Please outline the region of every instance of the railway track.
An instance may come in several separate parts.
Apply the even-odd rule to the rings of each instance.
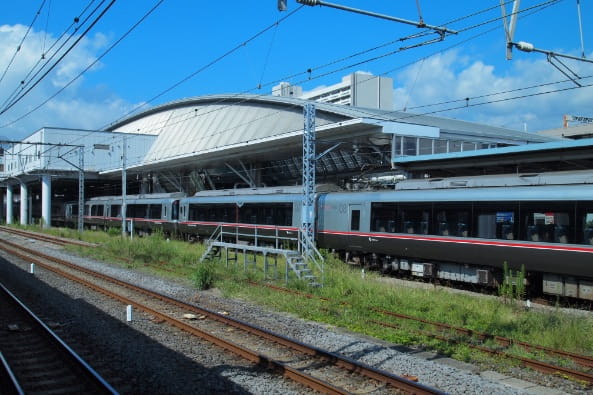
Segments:
[[[301,343],[230,317],[226,314],[212,311],[165,296],[75,265],[69,262],[2,240],[0,248],[11,254],[18,256],[41,267],[77,282],[145,312],[154,319],[168,323],[182,330],[207,340],[252,362],[316,390],[327,393],[348,393],[354,391],[381,393],[403,392],[408,393],[426,394],[443,393],[438,390],[355,361],[340,355]]]
[[[0,322],[3,334],[0,338],[0,370],[0,394],[46,393],[82,393],[113,394],[118,393],[98,373],[79,356],[12,293],[4,285],[0,283]]]
[[[28,231],[6,226],[0,226],[0,231],[13,234],[32,239],[43,241],[54,244],[63,246],[66,245],[74,245],[88,247],[96,247],[97,245],[93,243],[90,243],[78,240],[71,239],[59,237],[37,232]]]
[[[593,366],[593,357],[588,356],[528,343],[465,328],[411,316],[377,308],[371,308],[371,310],[382,315],[396,318],[407,321],[417,322],[465,336],[465,341],[452,337],[424,331],[416,330],[417,333],[423,336],[432,337],[445,342],[465,344],[474,349],[495,356],[513,360],[525,366],[544,373],[569,377],[582,382],[590,386],[593,385],[593,374],[589,372],[570,368],[561,365],[562,360],[569,360],[589,371]],[[484,341],[493,340],[505,348],[517,346],[529,351],[537,351],[552,357],[559,358],[561,361],[557,363],[549,363],[514,355],[500,349],[495,349],[479,344],[475,344],[474,340]],[[252,282],[253,285],[266,287],[281,292],[291,293],[302,297],[317,298],[327,301],[332,301],[326,298],[320,298],[314,295],[273,285]],[[369,320],[372,324],[395,329],[401,329],[401,325],[378,320]],[[407,332],[412,330],[406,327]]]

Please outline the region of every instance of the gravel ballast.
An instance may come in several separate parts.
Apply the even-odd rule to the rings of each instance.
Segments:
[[[126,322],[126,309],[122,304],[41,269],[34,275],[28,274],[29,264],[1,253],[0,274],[10,287],[18,289],[17,294],[27,300],[35,311],[43,311],[47,318],[60,323],[60,330],[78,340],[80,349],[91,349],[99,371],[122,393],[267,393],[285,394],[309,392],[300,386],[257,367],[230,354],[158,321],[140,312],[134,312],[133,322]],[[328,326],[302,320],[287,314],[274,312],[242,300],[227,299],[212,291],[198,292],[188,284],[167,280],[133,270],[126,269],[69,254],[55,246],[2,234],[2,238],[17,240],[24,245],[76,263],[89,268],[179,299],[219,311],[227,311],[231,316],[274,331],[283,335],[363,362],[367,364],[399,375],[406,374],[418,377],[420,383],[454,394],[587,393],[578,385],[530,372],[513,374],[537,379],[541,384],[560,388],[547,388],[494,372],[480,373],[478,368],[417,350],[411,350]]]

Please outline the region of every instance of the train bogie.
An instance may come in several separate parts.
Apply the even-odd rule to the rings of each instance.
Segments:
[[[552,295],[589,300],[593,300],[593,281],[590,280],[580,279],[573,277],[547,273],[543,275],[543,292],[547,294]]]

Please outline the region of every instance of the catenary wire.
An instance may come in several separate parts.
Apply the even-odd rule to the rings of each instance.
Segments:
[[[93,10],[91,14],[84,18],[83,17],[84,15],[96,0],[91,0],[91,1],[54,42],[47,52],[40,57],[22,80],[22,83],[16,86],[12,93],[8,96],[0,108],[5,108],[7,104],[13,101],[20,91],[21,92],[32,83],[34,79],[60,52],[69,41],[74,38],[73,34],[69,35],[63,42],[62,40],[75,25],[74,32],[75,34],[90,18],[99,8],[97,7]],[[38,69],[37,68],[42,61],[42,60],[46,60],[42,66]],[[44,59],[46,53],[51,53],[48,59]],[[54,51],[52,51],[54,47],[58,45],[61,42],[60,46]],[[107,0],[102,0],[101,4],[102,4]],[[78,22],[82,19],[81,23]]]
[[[443,111],[447,111],[445,110],[440,110]],[[523,97],[527,97],[529,96],[525,96]],[[485,104],[487,103],[483,103],[481,104]],[[474,104],[477,105],[479,104]],[[549,92],[548,91],[548,93],[549,93]],[[465,106],[464,105],[464,107],[465,107]]]
[[[39,16],[44,5],[46,0],[43,0],[43,1],[35,15],[26,32],[20,42],[17,48],[13,54],[2,75],[0,78],[0,85],[4,79],[14,60],[22,47],[23,44],[27,37],[35,22]]]
[[[115,2],[117,0],[111,0],[111,1],[106,8],[102,10],[100,14],[94,19],[90,25],[76,40],[59,58],[50,68],[29,87],[26,91],[22,93],[9,104],[2,110],[0,111],[0,115],[4,114],[7,111],[11,108],[23,98],[36,86],[61,62],[64,58],[86,35],[106,13],[111,7]]]
[[[148,11],[131,27],[117,40],[106,50],[76,76],[51,96],[28,112],[16,119],[0,127],[7,127],[21,120],[40,108],[66,89],[82,76],[87,71],[90,69],[105,56],[116,46],[122,41],[146,19],[153,12],[164,2],[164,0],[160,0]]]

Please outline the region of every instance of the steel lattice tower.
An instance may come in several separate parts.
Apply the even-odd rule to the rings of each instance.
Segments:
[[[302,179],[303,189],[302,212],[302,222],[301,226],[302,232],[308,241],[304,244],[306,249],[313,242],[314,238],[315,200],[315,178],[316,168],[315,145],[315,104],[306,104],[303,108],[304,119],[303,142],[303,160]]]

